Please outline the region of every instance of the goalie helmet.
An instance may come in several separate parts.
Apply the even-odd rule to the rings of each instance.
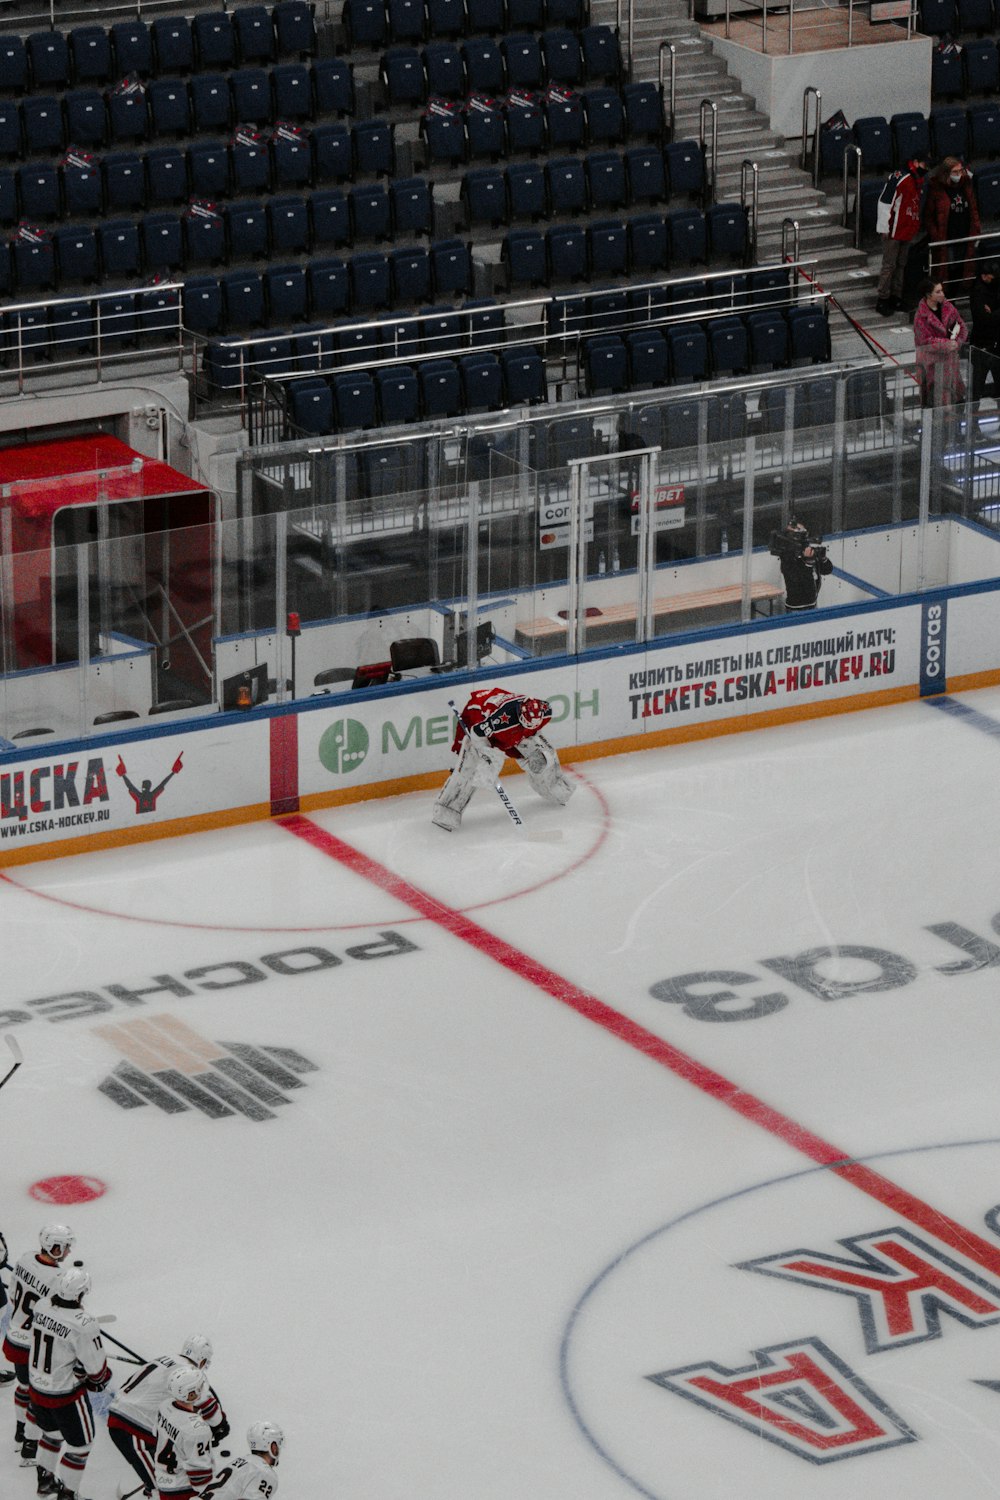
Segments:
[[[42,1251],[54,1260],[61,1261],[69,1252],[75,1242],[75,1236],[72,1230],[64,1224],[53,1223],[41,1228],[39,1235],[39,1241]]]
[[[70,1267],[59,1274],[53,1281],[51,1288],[51,1296],[67,1302],[78,1303],[91,1291],[91,1278],[88,1272],[79,1267]]]
[[[207,1386],[206,1378],[201,1370],[182,1366],[175,1369],[170,1373],[167,1384],[170,1401],[193,1407],[205,1397]]]
[[[520,716],[522,725],[527,729],[538,729],[551,718],[551,706],[547,701],[534,698],[526,698],[523,702]]]
[[[247,1441],[251,1452],[269,1455],[277,1465],[281,1446],[284,1440],[282,1428],[267,1420],[259,1420],[250,1425],[247,1432]]]
[[[204,1369],[210,1364],[213,1356],[213,1345],[207,1336],[199,1333],[187,1337],[181,1346],[180,1354],[199,1369]]]

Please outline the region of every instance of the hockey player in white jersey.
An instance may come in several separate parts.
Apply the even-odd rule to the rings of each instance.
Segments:
[[[203,1494],[213,1478],[212,1435],[208,1425],[196,1410],[207,1394],[207,1381],[203,1371],[181,1365],[169,1374],[167,1400],[158,1411],[156,1423],[154,1470],[156,1487],[160,1500],[191,1500]]]
[[[249,1455],[237,1459],[221,1471],[209,1488],[208,1494],[212,1500],[266,1500],[273,1500],[278,1487],[277,1467],[284,1438],[282,1429],[270,1421],[262,1420],[252,1423],[247,1434]]]
[[[168,1399],[168,1383],[171,1372],[180,1367],[205,1371],[211,1362],[214,1346],[204,1334],[193,1334],[184,1341],[178,1355],[165,1355],[142,1365],[124,1381],[110,1404],[108,1418],[109,1434],[115,1446],[128,1463],[146,1491],[151,1491],[154,1481],[154,1456],[156,1421],[159,1409]],[[204,1397],[196,1406],[197,1413],[210,1426],[213,1445],[221,1444],[231,1429],[215,1391],[207,1384]]]
[[[27,1436],[25,1425],[28,1410],[30,1335],[33,1310],[39,1299],[47,1295],[75,1241],[73,1231],[65,1224],[49,1224],[40,1230],[38,1251],[26,1251],[17,1261],[10,1284],[10,1312],[8,1328],[3,1342],[3,1354],[13,1366],[17,1382],[14,1393],[15,1445],[20,1447],[24,1466],[34,1464],[36,1455],[35,1441]]]
[[[5,1286],[0,1279],[0,1339],[4,1335],[9,1314],[9,1305]],[[1,1232],[0,1234],[0,1269],[9,1268],[8,1251],[7,1244]],[[4,1385],[12,1382],[17,1378],[14,1370],[0,1367],[0,1385]]]
[[[28,1427],[29,1435],[37,1440],[37,1493],[41,1496],[76,1497],[96,1431],[88,1392],[102,1390],[111,1380],[97,1321],[81,1305],[91,1286],[89,1274],[81,1268],[64,1269],[53,1283],[50,1294],[35,1304],[31,1328]]]

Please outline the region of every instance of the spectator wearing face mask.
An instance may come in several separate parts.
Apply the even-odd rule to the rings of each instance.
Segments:
[[[970,175],[957,157],[947,156],[931,176],[924,205],[924,223],[931,245],[931,276],[944,283],[949,295],[953,297],[967,290],[973,274],[975,242],[980,230],[980,217]]]
[[[889,315],[901,306],[907,259],[913,242],[922,231],[921,202],[927,163],[921,158],[916,158],[907,163],[907,170],[897,178],[889,210],[887,231],[882,235],[882,263],[878,282],[876,310],[882,315]]]

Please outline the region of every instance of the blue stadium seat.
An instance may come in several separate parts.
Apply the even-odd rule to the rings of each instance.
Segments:
[[[545,0],[507,0],[506,24],[511,31],[539,31],[545,26]]]
[[[535,466],[540,469],[562,469],[573,459],[587,457],[598,451],[599,440],[589,417],[567,417],[556,418],[540,432],[536,432]]]
[[[393,234],[433,234],[433,188],[425,177],[398,177],[391,185],[388,193],[393,221]]]
[[[674,265],[704,263],[707,259],[707,241],[705,219],[701,213],[692,210],[669,213],[666,217],[671,247],[671,260]]]
[[[314,180],[318,183],[327,182],[341,182],[349,180],[353,173],[353,146],[350,128],[346,124],[329,122],[321,124],[314,129],[311,136]]]
[[[660,204],[667,200],[666,175],[663,152],[657,148],[646,146],[629,147],[624,154],[624,158],[630,201],[633,205],[641,203]]]
[[[469,346],[473,348],[484,347],[494,347],[506,338],[506,326],[503,306],[491,298],[468,300],[462,310],[464,323],[466,327]]]
[[[507,97],[504,112],[508,150],[511,155],[539,155],[546,150],[546,128],[544,112],[530,91],[512,90]],[[467,131],[471,124],[471,114],[467,120]]]
[[[210,386],[216,392],[234,392],[240,390],[244,378],[249,378],[250,371],[246,353],[238,340],[231,338],[213,338],[207,342],[203,358],[203,370]]]
[[[465,66],[462,50],[457,43],[446,41],[433,41],[423,49],[423,62],[427,96],[455,100],[464,98],[466,91]]]
[[[93,83],[104,84],[114,76],[114,67],[110,37],[104,27],[86,25],[73,28],[69,34],[69,46],[73,77],[77,84]]]
[[[634,274],[640,275],[667,270],[669,263],[669,241],[664,215],[660,213],[638,215],[630,219],[627,225],[630,263]]]
[[[225,10],[195,14],[192,21],[193,36],[198,65],[202,70],[230,70],[236,65],[236,47],[232,19]]]
[[[389,255],[393,306],[417,305],[426,302],[432,295],[431,269],[429,252],[423,247],[412,246],[394,249]]]
[[[425,487],[425,451],[423,445],[407,444],[366,448],[361,455],[361,469],[364,492],[369,499],[389,498],[412,492]],[[414,390],[418,389],[415,373],[409,370]],[[405,420],[410,422],[420,419],[416,416]],[[383,416],[382,421],[389,426],[389,421]],[[402,378],[399,384],[407,385]]]
[[[824,310],[818,306],[791,307],[787,312],[790,340],[790,358],[793,363],[823,363],[830,359],[830,339],[828,319]]]
[[[292,121],[302,121],[311,118],[314,112],[311,70],[305,64],[296,62],[279,64],[271,72],[274,117],[279,120]]]
[[[268,254],[268,227],[265,203],[254,200],[241,200],[230,205],[225,209],[224,214],[231,259],[265,259]]]
[[[629,384],[632,389],[658,388],[670,382],[670,363],[668,346],[664,335],[658,328],[626,332],[624,340],[628,359],[629,375]]]
[[[71,73],[71,62],[67,39],[61,32],[53,30],[33,33],[26,40],[34,89],[63,89],[69,85]]]
[[[379,325],[368,320],[359,321],[359,314],[338,321],[334,337],[334,360],[337,365],[343,367],[362,367],[379,358],[381,351],[379,332]]]
[[[502,53],[496,40],[488,36],[479,36],[462,43],[461,49],[469,92],[478,92],[488,97],[498,98],[504,94],[506,87],[506,72]]]
[[[313,63],[312,70],[316,114],[322,116],[333,114],[342,117],[353,114],[355,109],[355,92],[352,67],[349,62],[341,58],[322,58]]]
[[[12,249],[15,283],[20,293],[33,294],[40,291],[53,289],[56,284],[56,269],[54,245],[49,236],[29,239],[19,236],[12,241]]]
[[[549,84],[569,88],[577,88],[584,80],[584,62],[578,37],[570,30],[563,28],[554,28],[544,32],[541,37],[541,47],[546,76]]]
[[[707,406],[707,439],[709,443],[724,443],[728,446],[744,441],[746,433],[746,402],[742,393],[735,392],[727,395],[710,397]]]
[[[66,120],[66,133],[68,142],[82,149],[102,149],[107,143],[107,121],[104,98],[99,89],[81,88],[66,93],[64,100]]]
[[[46,155],[60,153],[66,146],[64,119],[60,101],[52,96],[32,96],[24,99],[21,104],[21,112],[24,138],[32,154]]]
[[[147,97],[153,134],[182,136],[189,133],[191,122],[190,102],[186,83],[182,80],[170,79],[157,79],[148,84]]]
[[[67,216],[71,218],[91,218],[103,212],[104,202],[100,170],[95,160],[75,157],[63,163],[62,173],[64,205]]]
[[[955,0],[920,0],[920,30],[927,34],[942,37],[955,33],[957,21]]]
[[[787,364],[789,351],[789,334],[787,321],[780,309],[752,311],[747,315],[746,324],[750,350],[750,362],[754,369],[780,369]]]
[[[624,276],[628,268],[628,237],[625,223],[617,220],[594,221],[588,226],[589,262],[591,276],[597,278]]]
[[[590,207],[595,212],[613,211],[624,207],[628,199],[627,181],[623,159],[618,151],[589,152],[584,162]]]
[[[423,357],[450,355],[457,351],[463,343],[462,318],[450,304],[436,304],[422,309],[418,327],[418,349]]]
[[[893,165],[893,149],[892,136],[887,118],[881,116],[866,116],[855,120],[854,131],[855,140],[862,152],[862,167],[865,172],[888,172]]]
[[[466,17],[465,6],[461,0],[427,0],[427,24],[428,36],[436,38],[455,38],[463,35],[466,29]]]
[[[980,102],[968,106],[967,117],[970,141],[970,153],[973,159],[994,158],[1000,154],[1000,104],[987,102]]]
[[[545,286],[548,276],[545,236],[542,231],[520,229],[513,230],[506,235],[501,246],[501,259],[506,268],[510,288]]]
[[[541,164],[523,163],[514,163],[505,170],[504,177],[506,184],[508,208],[511,220],[528,220],[535,222],[548,216],[548,199],[546,179]]]
[[[579,31],[586,25],[589,17],[589,9],[587,0],[545,0],[545,22],[547,26],[566,27],[574,31]]]
[[[254,343],[251,353],[251,362],[256,375],[279,380],[294,374],[294,357],[292,341],[288,335],[268,333],[264,338]]]
[[[25,92],[29,85],[29,62],[27,49],[23,38],[13,33],[0,35],[0,90],[5,95]]]
[[[312,181],[313,160],[308,136],[288,128],[275,129],[270,142],[272,176],[275,188],[308,188]]]
[[[133,222],[122,218],[106,222],[97,228],[103,269],[106,278],[130,276],[138,274],[141,260],[138,226]]]
[[[844,154],[847,147],[855,144],[853,131],[845,122],[831,125],[823,125],[819,131],[820,170],[823,175],[842,175]]]
[[[190,209],[182,218],[185,262],[188,267],[202,265],[217,266],[223,264],[227,258],[226,225],[222,214],[217,208],[201,205]]]
[[[618,145],[624,142],[626,131],[625,111],[621,95],[616,90],[606,87],[589,90],[583,97],[588,145]]]
[[[582,161],[571,157],[549,158],[545,166],[545,172],[551,213],[555,217],[573,216],[586,212],[588,205],[587,179]]]
[[[137,76],[143,79],[151,74],[153,66],[152,37],[148,25],[140,19],[112,23],[110,34],[115,60],[115,71],[118,77]]]
[[[467,243],[456,238],[451,238],[433,242],[430,247],[433,283],[436,297],[444,297],[454,295],[465,295],[471,292],[473,280],[471,248]]]
[[[504,58],[508,87],[512,89],[538,90],[545,81],[544,67],[540,45],[535,37],[524,33],[510,32],[501,39],[501,50]]]
[[[61,217],[62,210],[60,171],[54,165],[41,163],[21,168],[17,174],[21,211],[28,220],[38,219],[49,220]]]
[[[931,140],[933,153],[939,160],[947,155],[953,155],[963,159],[968,155],[968,124],[966,112],[963,108],[954,106],[932,108],[929,119]]]
[[[588,277],[588,247],[586,230],[583,226],[557,225],[546,232],[546,245],[550,282],[586,281]]]
[[[547,400],[547,382],[544,362],[538,350],[533,348],[519,347],[500,351],[499,355],[508,405],[539,404]]]
[[[710,254],[715,259],[744,260],[748,252],[749,233],[746,209],[739,203],[714,204],[706,213],[705,218]]]
[[[358,121],[352,129],[352,137],[356,176],[361,179],[369,177],[393,177],[396,169],[394,133],[392,126],[383,120]]]
[[[291,421],[303,435],[319,436],[329,432],[333,429],[333,409],[331,389],[325,379],[315,377],[290,382],[287,388],[288,411]]]
[[[187,73],[193,69],[195,60],[193,35],[190,22],[183,16],[156,19],[152,24],[151,31],[158,73]]]
[[[503,407],[504,387],[501,368],[497,355],[486,350],[459,356],[458,365],[463,407],[466,412],[491,411]]]
[[[457,111],[431,108],[421,119],[420,130],[428,164],[456,166],[465,159],[466,151],[465,125],[463,115]]]
[[[259,272],[232,271],[223,275],[220,279],[223,302],[225,327],[231,332],[248,332],[265,324],[266,312],[263,284]]]
[[[177,271],[183,266],[184,254],[180,221],[173,215],[161,212],[147,213],[140,222],[140,235],[143,251],[144,268],[152,272],[164,271],[169,272]]]
[[[228,196],[231,186],[231,166],[228,145],[222,141],[195,142],[187,151],[187,157],[191,191],[193,195],[214,199]]]
[[[314,250],[344,247],[350,243],[351,231],[349,205],[346,195],[339,189],[325,189],[313,193],[309,201],[312,228],[311,241]]]
[[[304,197],[282,196],[270,199],[267,204],[267,212],[272,253],[283,255],[308,252],[310,235],[308,206]]]
[[[896,166],[904,168],[909,160],[919,157],[926,161],[929,155],[930,145],[928,120],[918,111],[905,111],[894,114],[890,121],[890,130],[893,138],[894,162]]]
[[[371,376],[364,372],[336,373],[331,380],[332,387],[335,425],[340,432],[369,429],[377,425],[377,409],[374,383]]]
[[[260,125],[271,123],[272,115],[272,99],[268,71],[259,67],[245,67],[229,75],[233,114],[236,121],[243,124]]]
[[[312,7],[307,0],[279,0],[272,11],[277,51],[280,56],[298,55],[302,57],[313,53],[316,48],[316,30]]]
[[[111,90],[106,98],[111,139],[115,142],[140,141],[147,139],[149,131],[149,119],[145,95],[140,91],[119,91]]]
[[[698,323],[685,323],[667,328],[665,335],[670,355],[670,362],[675,384],[704,381],[708,373],[708,344],[705,331]]]
[[[510,215],[507,193],[507,184],[504,172],[499,167],[477,167],[469,170],[463,176],[460,189],[460,198],[464,208],[466,225],[470,227],[484,224],[494,226],[506,223]]]
[[[348,49],[352,51],[359,48],[380,48],[385,46],[388,39],[387,19],[383,0],[345,0],[342,13],[342,21],[347,35]]]
[[[268,191],[271,185],[271,156],[266,144],[237,140],[230,149],[230,156],[234,189],[237,193],[256,194]]]
[[[663,97],[659,86],[649,81],[625,83],[621,91],[621,97],[624,105],[627,136],[631,141],[644,139],[656,144],[662,144],[665,134],[665,118]]]
[[[223,326],[224,313],[221,287],[218,278],[204,276],[186,278],[182,295],[183,319],[184,327],[191,331],[206,335],[220,332]]]
[[[425,95],[425,78],[422,58],[418,49],[408,46],[395,46],[387,49],[381,60],[381,76],[389,102],[392,106],[415,105],[423,102]]]
[[[118,292],[110,296],[104,296],[95,302],[95,317],[97,338],[101,347],[110,350],[133,347],[135,343],[137,334],[136,301],[135,294],[131,292]]]
[[[227,77],[221,74],[206,74],[192,78],[190,85],[190,95],[195,129],[202,134],[229,129],[232,122],[232,98]]]
[[[696,141],[683,141],[667,146],[664,153],[668,190],[671,196],[683,194],[693,195],[701,193],[704,186],[704,160],[701,148]]]
[[[310,374],[327,372],[332,368],[335,343],[332,332],[324,328],[322,324],[309,324],[293,335],[292,342],[294,362],[296,372]]]
[[[600,81],[618,83],[622,71],[620,49],[615,31],[608,25],[587,25],[579,34],[583,60],[583,76],[588,83]]]
[[[355,241],[370,241],[377,242],[390,239],[392,232],[390,199],[386,188],[381,184],[373,184],[352,187],[349,196],[352,225],[352,236]]]
[[[624,343],[620,335],[606,334],[587,339],[584,346],[584,369],[587,393],[591,395],[613,394],[625,391],[629,388],[629,376],[628,361]]]
[[[460,378],[455,361],[444,358],[422,361],[417,367],[417,377],[420,391],[421,409],[425,417],[431,419],[448,419],[459,415],[462,410],[462,394]]]
[[[308,283],[305,268],[298,265],[268,266],[262,277],[265,296],[272,321],[279,323],[301,322],[305,319],[308,309]]]
[[[12,99],[0,99],[0,156],[10,159],[20,157],[23,153],[23,145],[21,129],[21,115],[17,103]]]
[[[1000,55],[996,42],[990,38],[966,44],[961,54],[961,60],[963,65],[966,95],[982,94],[993,95],[1000,89]]]
[[[511,152],[518,149],[509,138],[510,111],[505,115],[501,109],[489,106],[480,98],[471,99],[465,112],[464,125],[468,156],[473,160],[487,159],[495,162],[505,155],[509,145]],[[537,125],[544,141],[544,123],[540,108],[533,106],[533,121],[522,121],[525,127]]]
[[[348,264],[351,287],[351,308],[357,312],[370,312],[389,308],[392,304],[392,282],[388,256],[382,252],[365,252],[352,257]]]
[[[0,314],[9,332],[8,336],[11,343],[19,347],[26,358],[43,359],[49,357],[51,336],[48,305],[22,309],[12,308]]]
[[[768,267],[750,273],[748,277],[748,302],[752,307],[783,306],[790,300],[790,272],[784,267]]]
[[[314,259],[308,267],[309,304],[314,315],[330,318],[346,311],[350,293],[347,266],[343,260],[332,258]]]
[[[146,199],[148,205],[155,206],[183,203],[189,195],[186,156],[178,146],[155,147],[145,155],[145,163],[147,184]]]
[[[94,348],[96,328],[93,303],[88,297],[58,303],[52,309],[51,322],[53,341],[58,348],[60,359],[78,360],[92,352]]]
[[[239,59],[242,64],[272,62],[276,55],[275,37],[270,12],[264,6],[251,4],[235,7],[232,17]]]
[[[574,91],[568,89],[550,91],[543,105],[549,151],[580,150],[584,144],[586,124],[582,97]]]

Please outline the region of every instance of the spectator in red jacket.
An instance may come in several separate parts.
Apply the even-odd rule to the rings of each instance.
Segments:
[[[882,315],[888,315],[898,309],[901,303],[906,264],[912,243],[923,229],[921,202],[927,167],[922,157],[910,161],[906,170],[897,181],[889,212],[888,231],[882,235],[882,263],[878,282],[876,310]]]
[[[975,244],[981,228],[980,217],[970,174],[957,157],[947,156],[931,176],[923,208],[923,221],[931,243],[931,275],[944,283],[949,296],[953,297],[966,290],[972,278]]]

